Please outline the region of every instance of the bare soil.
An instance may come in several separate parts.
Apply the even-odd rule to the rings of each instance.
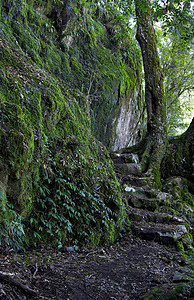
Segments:
[[[145,299],[146,292],[155,287],[160,287],[164,285],[168,288],[173,281],[174,274],[184,262],[177,250],[157,243],[153,241],[145,241],[135,236],[130,232],[122,237],[122,241],[105,247],[85,247],[74,252],[56,251],[44,248],[23,254],[0,255],[1,273],[30,289],[29,291],[22,287],[11,282],[7,283],[0,279],[0,299],[29,299],[84,300],[91,300],[122,299],[126,300],[137,299]],[[37,295],[29,293],[32,289]],[[74,248],[69,248],[70,251]]]

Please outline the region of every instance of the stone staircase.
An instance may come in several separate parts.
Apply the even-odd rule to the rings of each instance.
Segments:
[[[168,245],[183,245],[186,250],[192,249],[192,235],[193,213],[194,215],[193,207],[182,201],[178,200],[170,193],[164,192],[151,187],[149,184],[148,178],[142,176],[138,162],[138,158],[136,155],[128,154],[114,154],[110,154],[114,163],[118,179],[123,189],[124,197],[126,201],[128,216],[131,223],[130,227],[133,233],[143,239],[148,240],[153,240],[160,243]]]

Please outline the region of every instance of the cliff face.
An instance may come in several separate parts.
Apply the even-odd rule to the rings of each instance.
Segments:
[[[134,140],[138,128],[140,114],[134,119],[133,113],[138,109],[142,110],[140,69],[138,52],[135,45],[132,45],[136,52],[133,63],[123,59],[126,46],[121,47],[105,27],[107,17],[90,7],[80,8],[73,3],[65,1],[13,1],[2,0],[0,6],[0,81],[0,187],[1,207],[0,214],[3,231],[2,240],[12,242],[17,247],[30,240],[41,239],[59,246],[68,240],[87,242],[91,244],[114,240],[124,220],[124,210],[120,191],[107,150],[100,141],[113,150],[120,148]],[[123,129],[125,125],[127,129],[134,128],[131,135]]]
[[[52,21],[59,33],[60,45],[63,50],[67,55],[70,62],[70,72],[68,76],[64,74],[62,76],[71,81],[71,86],[77,87],[82,92],[84,96],[91,115],[91,129],[93,135],[111,150],[117,150],[121,148],[135,143],[142,134],[142,126],[144,119],[142,80],[142,71],[141,58],[138,47],[134,38],[134,32],[125,30],[124,21],[120,20],[117,11],[111,14],[101,7],[90,4],[86,5],[79,9],[73,1],[65,1],[65,5],[59,6],[57,13],[55,8],[47,14]]]

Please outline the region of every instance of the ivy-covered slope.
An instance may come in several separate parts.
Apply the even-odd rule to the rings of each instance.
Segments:
[[[130,78],[126,63],[122,62],[120,52],[110,51],[111,44],[104,27],[99,21],[88,14],[86,21],[82,22],[86,16],[76,5],[72,6],[66,1],[51,1],[3,0],[0,4],[0,154],[0,203],[1,243],[19,248],[30,242],[35,243],[40,240],[59,246],[66,242],[95,244],[113,241],[122,227],[125,215],[119,185],[116,179],[107,150],[90,132],[97,132],[98,124],[105,125],[107,118],[107,111],[98,104],[104,100],[116,80],[121,94],[135,84]],[[113,102],[109,101],[105,104],[107,110],[113,109]],[[127,82],[126,89],[122,87],[121,82]],[[103,134],[99,128],[99,137]]]

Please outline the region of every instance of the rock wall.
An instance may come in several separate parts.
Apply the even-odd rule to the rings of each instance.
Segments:
[[[78,24],[77,13],[74,2],[66,1],[66,5],[59,9],[58,13],[50,11],[49,16],[56,25],[60,34],[62,47],[71,59],[71,76],[74,75],[74,79],[72,82],[83,94],[88,103],[85,103],[90,111],[91,117],[91,131],[109,150],[113,151],[134,144],[143,134],[144,119],[145,115],[143,100],[142,72],[141,57],[138,46],[133,36],[134,32],[129,32],[124,36],[122,30],[123,24],[117,21],[117,15],[111,17],[103,11],[102,7],[95,6],[90,11],[87,6],[83,6],[80,11],[79,22],[81,18],[82,26],[81,31]],[[118,36],[121,34],[123,40]],[[115,21],[111,20],[115,17]]]
[[[76,244],[80,241],[95,244],[114,240],[125,216],[121,193],[108,153],[101,141],[111,149],[122,147],[121,143],[129,143],[132,139],[126,131],[121,134],[121,127],[131,123],[134,118],[131,113],[123,119],[123,115],[132,108],[141,107],[141,67],[138,50],[135,42],[128,41],[122,48],[114,34],[110,34],[105,26],[107,15],[98,19],[96,9],[76,7],[74,2],[48,1],[3,0],[0,4],[0,125],[0,193],[1,205],[0,214],[3,231],[2,239],[20,248],[23,238],[34,243],[38,239],[58,245],[73,239]],[[24,237],[24,222],[27,229]],[[15,227],[10,231],[10,224]],[[118,135],[122,137],[120,142]]]
[[[118,112],[115,116],[111,122],[111,142],[110,147],[111,151],[116,151],[122,148],[130,146],[134,144],[139,140],[143,133],[144,113],[143,107],[141,107],[142,103],[142,97],[141,99],[142,90],[142,86],[137,86],[131,96],[130,95],[126,96],[124,95],[120,100],[120,107]]]

